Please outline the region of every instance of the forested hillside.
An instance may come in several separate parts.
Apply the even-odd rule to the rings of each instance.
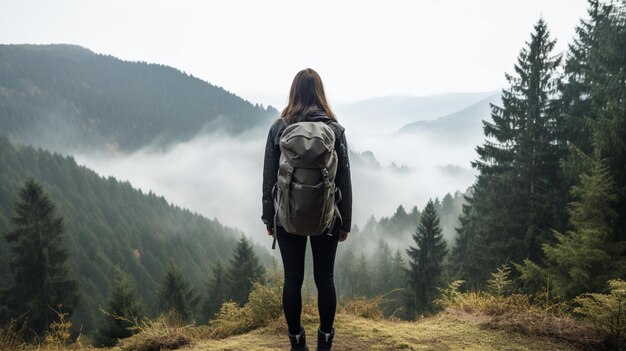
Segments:
[[[479,157],[472,165],[480,172],[463,209],[456,246],[452,252],[450,261],[457,278],[469,282],[472,286],[483,285],[494,268],[504,264],[513,264],[515,268],[512,272],[523,291],[537,292],[545,288],[549,297],[560,301],[570,299],[583,293],[608,291],[608,280],[625,277],[626,271],[626,105],[625,70],[626,66],[626,4],[622,2],[607,2],[589,1],[589,15],[576,29],[576,36],[565,56],[554,52],[555,42],[543,18],[535,25],[530,39],[520,52],[513,73],[505,75],[510,85],[502,91],[502,104],[491,104],[491,120],[483,123],[485,142],[477,147]]]
[[[492,113],[483,117],[484,140],[476,148],[478,158],[471,164],[480,174],[463,199],[460,195],[451,203],[462,208],[454,240],[443,241],[445,222],[441,206],[431,202],[424,209],[407,211],[400,207],[392,218],[369,221],[355,244],[354,249],[376,242],[378,246],[357,252],[340,250],[338,279],[339,291],[349,296],[372,295],[403,288],[404,292],[385,295],[391,308],[387,312],[405,310],[394,315],[412,319],[417,315],[433,313],[440,289],[449,283],[453,291],[489,291],[499,296],[521,294],[538,306],[560,305],[567,313],[584,310],[585,299],[591,296],[595,299],[619,285],[626,274],[626,101],[625,68],[626,64],[626,5],[622,2],[603,2],[589,1],[589,18],[581,21],[575,39],[565,55],[554,53],[555,42],[545,21],[540,18],[535,25],[529,39],[522,48],[511,73],[506,75],[509,84],[490,105],[485,100],[481,110]],[[606,305],[586,314],[609,325],[610,343],[623,350],[623,323],[625,316],[621,289]],[[410,235],[415,240],[410,244],[396,239]],[[404,275],[394,273],[404,270]]]
[[[218,262],[227,263],[231,257],[241,233],[199,215],[173,205],[152,193],[145,194],[125,182],[120,182],[113,178],[103,178],[87,168],[77,165],[74,159],[31,147],[11,144],[6,138],[0,137],[0,223],[0,234],[14,230],[10,219],[15,216],[14,205],[18,198],[18,192],[27,178],[31,177],[42,184],[64,221],[65,232],[63,245],[69,249],[70,274],[78,280],[81,296],[80,304],[71,319],[76,327],[83,325],[83,332],[91,336],[100,315],[97,307],[104,304],[111,290],[118,268],[127,273],[137,287],[138,294],[150,315],[155,309],[155,296],[170,264],[175,264],[200,297],[205,297],[205,285],[211,276],[212,270]],[[6,242],[3,237],[0,243],[0,288],[7,288],[11,283],[8,261],[10,256]],[[262,257],[266,264],[269,258],[266,252]]]
[[[114,150],[132,151],[147,145],[165,146],[171,143],[188,140],[204,128],[209,130],[220,129],[236,134],[260,126],[264,126],[278,114],[275,109],[252,104],[223,89],[170,67],[142,62],[126,62],[110,56],[96,54],[79,46],[63,45],[0,45],[0,130],[14,140],[57,150],[70,151],[79,149]]]

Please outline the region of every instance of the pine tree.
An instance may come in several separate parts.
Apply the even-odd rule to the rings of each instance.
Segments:
[[[368,233],[372,233],[376,232],[378,228],[377,229],[378,225],[377,222],[374,216],[373,215],[369,217],[363,229],[363,232]]]
[[[408,221],[413,227],[414,225],[414,224],[419,222],[420,214],[419,210],[418,210],[417,206],[414,206],[408,216],[409,216]]]
[[[545,262],[527,260],[519,268],[525,281],[531,289],[543,284],[555,295],[562,298],[570,298],[583,292],[604,290],[607,279],[626,275],[624,264],[626,253],[626,170],[624,166],[626,159],[626,84],[624,84],[626,35],[626,2],[603,2],[591,0],[589,4],[589,19],[581,22],[577,29],[577,36],[569,50],[565,66],[563,82],[560,87],[562,95],[560,103],[566,123],[565,134],[569,143],[567,156],[562,165],[563,172],[571,189],[570,193],[573,198],[568,209],[570,217],[570,230],[564,233],[556,231],[557,243],[544,245]]]
[[[16,318],[26,317],[31,329],[38,334],[43,333],[56,318],[54,310],[58,310],[60,304],[62,312],[71,315],[79,299],[78,285],[76,280],[70,279],[67,267],[68,253],[63,246],[63,233],[64,229],[62,217],[57,217],[55,207],[39,183],[30,177],[19,193],[19,198],[15,206],[15,215],[12,219],[15,229],[4,235],[12,254],[10,266],[14,284],[4,294],[6,298],[5,304],[11,317]]]
[[[437,289],[441,284],[441,276],[443,272],[442,262],[447,253],[446,244],[442,234],[438,218],[434,204],[431,199],[424,209],[416,232],[413,236],[416,246],[410,247],[407,251],[409,259],[408,281],[409,285],[407,307],[407,311],[411,319],[416,314],[433,311],[432,301],[436,298],[437,293]]]
[[[564,116],[566,139],[584,153],[591,154],[592,150],[592,136],[589,131],[592,126],[595,115],[592,111],[592,106],[590,97],[592,80],[597,79],[597,75],[590,59],[590,52],[597,44],[597,30],[598,22],[602,16],[599,1],[590,0],[588,10],[589,20],[582,20],[576,30],[576,36],[570,45],[565,59],[563,79],[559,83],[559,90],[561,94],[559,101],[561,110]],[[577,181],[581,171],[571,176]]]
[[[189,282],[184,278],[182,274],[174,264],[170,264],[164,278],[160,289],[157,296],[157,309],[160,313],[172,311],[176,312],[182,322],[190,321],[194,314],[199,299]]]
[[[389,277],[390,284],[392,289],[396,289],[405,288],[406,284],[405,262],[400,251],[401,250],[397,250],[393,258],[391,266],[392,266],[391,273]]]
[[[515,66],[515,75],[505,75],[510,86],[502,92],[502,106],[491,105],[493,122],[484,121],[484,133],[489,138],[483,146],[476,147],[480,158],[471,164],[480,171],[473,198],[476,223],[470,223],[478,229],[479,241],[488,245],[483,252],[487,259],[481,269],[489,272],[509,260],[518,262],[527,257],[538,259],[542,257],[541,244],[552,240],[551,228],[562,228],[564,220],[559,210],[565,202],[566,189],[562,185],[558,159],[564,154],[564,144],[558,111],[553,100],[556,89],[555,73],[561,58],[549,56],[556,42],[551,39],[545,22],[541,18],[534,27],[531,39],[521,51]]]
[[[357,282],[357,279],[355,275],[356,266],[354,253],[351,248],[348,248],[346,252],[339,256],[337,266],[342,268],[337,272],[337,281],[339,285],[337,290],[341,297],[346,298],[352,297],[356,295],[355,287]]]
[[[447,193],[443,198],[442,200],[440,217],[443,217],[453,213],[454,209],[454,200],[451,194]]]
[[[614,183],[608,168],[602,160],[596,159],[591,170],[582,175],[580,185],[572,187],[572,195],[576,200],[569,204],[570,224],[573,229],[564,234],[559,232],[555,233],[558,241],[554,244],[545,244],[543,248],[546,258],[546,265],[542,267],[530,260],[526,260],[518,268],[522,273],[522,278],[535,289],[547,285],[553,296],[570,299],[583,293],[604,291],[608,280],[621,277],[626,273],[626,258],[620,254],[626,247],[626,242],[610,242],[613,225],[617,215],[612,206],[617,198],[613,189]]]
[[[361,296],[371,296],[371,288],[372,290],[371,281],[371,277],[370,275],[371,271],[368,264],[364,253],[362,253],[356,261],[356,268],[354,272],[355,278],[356,283],[354,288],[356,295]]]
[[[615,192],[617,196],[615,208],[618,214],[618,220],[610,238],[613,241],[626,241],[626,166],[626,91],[626,1],[615,1],[601,7],[595,35],[598,41],[590,50],[590,64],[596,74],[593,77],[590,96],[593,109],[598,118],[593,129],[593,140],[594,150],[605,160],[614,181]]]
[[[386,296],[387,302],[383,305],[383,309],[386,315],[409,319],[406,315],[405,304],[406,297],[407,277],[405,263],[400,250],[396,250],[391,262],[391,271],[387,278],[388,282],[387,294]]]
[[[136,295],[135,290],[128,276],[120,270],[114,282],[106,309],[104,311],[105,317],[96,335],[97,342],[104,346],[110,347],[116,344],[119,339],[127,338],[135,333],[131,328],[143,319],[144,313],[141,304]]]
[[[376,252],[374,270],[375,270],[373,280],[373,294],[385,294],[393,289],[390,277],[392,273],[392,257],[391,252],[387,243],[380,238],[378,246],[378,251]]]
[[[624,83],[624,72],[626,68],[626,56],[623,51],[626,44],[626,2],[605,2],[589,0],[588,20],[581,20],[574,43],[570,46],[564,70],[564,79],[561,88],[562,95],[561,102],[566,122],[566,133],[570,146],[569,154],[563,163],[563,169],[569,186],[577,185],[581,175],[588,169],[588,161],[596,152],[606,161],[615,184],[615,192],[618,196],[616,203],[618,218],[610,240],[626,241],[626,170],[623,166],[626,162],[626,87]]]
[[[491,277],[487,281],[487,287],[492,296],[500,297],[506,295],[512,291],[513,282],[510,278],[511,270],[510,266],[508,264],[504,264],[500,267],[498,267],[496,271],[491,273]]]
[[[466,203],[462,207],[462,213],[459,219],[461,225],[456,229],[457,233],[455,245],[452,249],[449,262],[450,275],[453,280],[462,280],[466,282],[471,286],[476,287],[487,278],[487,272],[481,268],[486,266],[485,261],[487,261],[483,251],[486,245],[481,240],[477,226],[480,221],[476,217],[473,195],[473,190],[471,195],[466,196]]]
[[[226,292],[226,273],[221,263],[219,261],[213,269],[213,275],[207,285],[207,295],[203,307],[203,319],[205,323],[214,317],[214,316],[219,310],[222,304],[227,299]]]
[[[231,259],[227,274],[229,285],[229,295],[232,300],[242,305],[246,303],[254,281],[262,281],[265,271],[264,267],[260,264],[256,255],[252,247],[246,238],[242,236],[238,243],[234,253]]]

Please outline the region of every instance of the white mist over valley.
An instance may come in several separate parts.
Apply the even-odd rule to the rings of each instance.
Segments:
[[[361,228],[372,214],[376,218],[392,215],[400,204],[408,210],[416,205],[420,210],[430,198],[442,198],[446,193],[463,192],[473,183],[475,174],[469,162],[476,158],[474,148],[482,139],[481,120],[489,118],[489,97],[494,103],[500,95],[496,92],[439,95],[428,97],[395,96],[361,101],[336,107],[338,119],[345,127],[351,156],[354,205],[352,222]],[[104,176],[111,176],[128,181],[145,192],[151,191],[175,204],[239,229],[261,244],[269,241],[261,221],[261,190],[263,155],[269,124],[237,136],[218,130],[204,129],[192,139],[166,148],[146,147],[134,152],[91,152],[73,154],[77,161]],[[458,122],[445,124],[455,113],[460,114],[465,127],[459,129]],[[410,123],[418,121],[430,123],[408,130]]]

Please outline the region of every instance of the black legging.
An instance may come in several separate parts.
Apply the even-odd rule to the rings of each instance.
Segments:
[[[290,334],[296,334],[300,331],[302,302],[301,295],[301,290],[304,278],[305,253],[307,242],[307,237],[288,233],[278,224],[276,234],[282,258],[284,270],[283,307]],[[334,322],[337,301],[333,275],[334,264],[339,235],[338,230],[333,230],[333,236],[324,235],[310,236],[313,256],[314,278],[318,292],[318,309],[320,317],[320,329],[326,333],[330,333]]]

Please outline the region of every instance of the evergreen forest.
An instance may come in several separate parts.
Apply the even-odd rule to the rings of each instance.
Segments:
[[[70,45],[0,45],[0,123],[2,133],[18,141],[61,151],[131,151],[148,146],[160,148],[191,139],[201,131],[222,130],[227,133],[238,134],[259,126],[265,127],[278,113],[274,108],[255,105],[221,88],[170,67],[142,62],[126,62],[110,56],[98,54],[81,47]]]

